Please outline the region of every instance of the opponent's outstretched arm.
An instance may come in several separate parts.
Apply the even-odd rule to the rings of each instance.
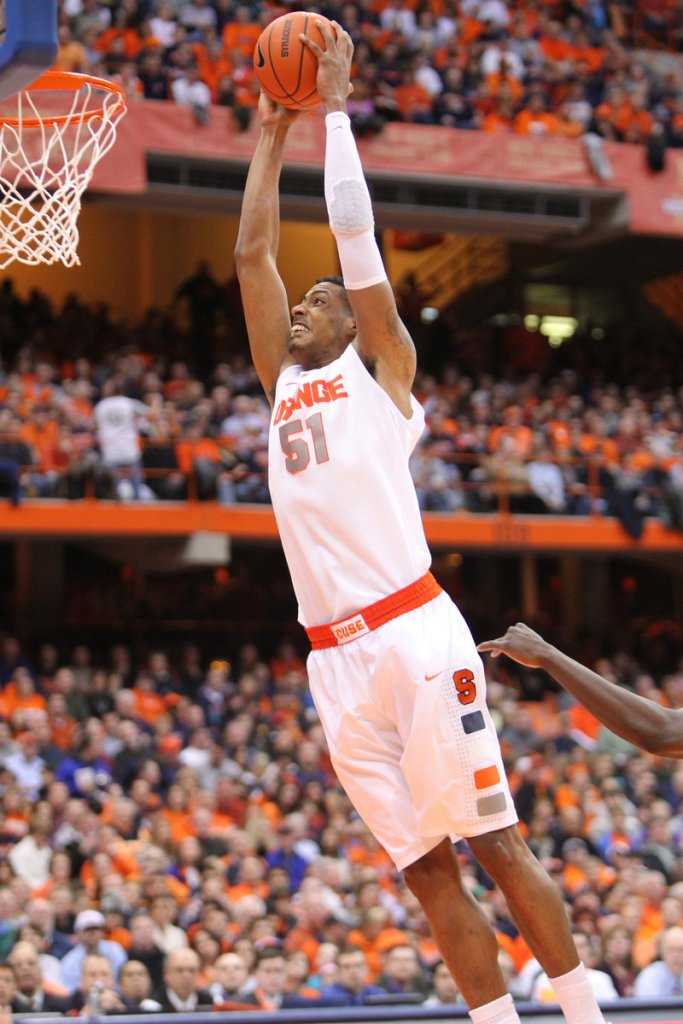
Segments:
[[[654,701],[642,697],[607,680],[555,648],[524,623],[510,626],[503,637],[481,643],[476,648],[481,652],[490,652],[494,657],[503,653],[524,666],[544,669],[567,691],[577,699],[611,731],[648,752],[662,756],[683,758],[683,710],[673,710],[662,707]]]
[[[253,362],[268,399],[272,405],[278,376],[286,360],[291,324],[287,295],[276,265],[280,228],[279,182],[287,132],[298,115],[277,106],[262,93],[259,103],[259,114],[261,118],[261,134],[249,168],[242,204],[239,230],[235,252],[236,265]]]
[[[358,151],[346,110],[353,46],[350,36],[334,21],[331,29],[322,22],[317,22],[326,44],[324,50],[307,37],[301,37],[318,59],[317,87],[326,108],[325,192],[330,224],[336,240],[344,282],[356,323],[356,337],[354,344],[361,357],[371,368],[376,379],[406,416],[411,415],[410,394],[416,367],[415,348],[408,332],[399,317],[393,292],[388,279],[375,238],[372,206]]]

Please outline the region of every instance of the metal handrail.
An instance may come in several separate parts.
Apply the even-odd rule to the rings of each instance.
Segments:
[[[551,464],[582,469],[585,473],[585,484],[581,484],[581,492],[587,494],[589,501],[589,516],[601,516],[599,500],[602,495],[599,472],[621,464],[596,456],[564,456],[560,459],[552,458]],[[497,503],[496,511],[503,515],[509,514],[511,497],[533,495],[531,487],[523,481],[515,482],[514,486],[503,476],[485,480],[459,480],[456,488],[464,492],[481,493],[495,496]],[[142,467],[141,472],[144,478],[154,480],[177,475],[183,476],[187,485],[187,499],[181,499],[192,502],[200,500],[197,476],[195,472],[186,473],[178,467],[170,468]],[[430,456],[460,466],[482,466],[496,456],[495,452],[478,453],[448,452]],[[85,494],[83,500],[96,501],[95,485],[96,481],[93,469],[87,469],[83,475]],[[142,448],[167,447],[169,442],[158,442],[153,439],[142,438]],[[75,463],[52,470],[62,477],[67,477]],[[41,472],[39,464],[19,465],[21,472],[32,471]],[[4,441],[16,442],[22,440],[19,435],[0,435],[0,444]],[[656,495],[660,489],[656,485],[644,488],[651,494]],[[569,494],[578,493],[570,484],[566,489]],[[527,465],[532,459],[519,459],[520,464]],[[233,450],[226,443],[225,450]],[[430,458],[429,452],[423,454],[426,458]],[[106,466],[96,468],[106,471]]]

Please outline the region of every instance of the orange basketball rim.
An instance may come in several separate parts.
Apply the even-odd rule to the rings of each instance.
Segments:
[[[77,219],[81,208],[81,198],[99,161],[115,143],[117,126],[127,107],[126,91],[117,83],[87,75],[50,70],[46,72],[29,86],[0,103],[0,269],[15,260],[31,265],[60,262],[69,267],[80,263],[77,255],[78,235]]]

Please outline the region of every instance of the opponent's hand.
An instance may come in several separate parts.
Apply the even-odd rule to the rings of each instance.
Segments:
[[[509,627],[504,636],[497,639],[482,642],[476,647],[480,653],[489,652],[494,658],[503,653],[519,663],[531,668],[542,667],[543,661],[551,647],[541,636],[524,623],[518,623]]]
[[[345,101],[352,91],[350,80],[351,67],[354,48],[350,35],[335,21],[330,22],[331,28],[323,21],[316,21],[325,43],[325,50],[303,33],[298,37],[314,54],[318,60],[317,89],[328,111],[345,109]]]
[[[281,127],[288,128],[307,111],[293,110],[283,107],[275,102],[262,91],[259,99],[258,110],[259,116],[262,127]]]

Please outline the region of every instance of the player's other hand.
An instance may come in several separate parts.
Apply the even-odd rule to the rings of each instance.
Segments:
[[[301,117],[306,111],[293,110],[285,108],[276,103],[263,92],[261,92],[259,100],[258,109],[259,116],[262,127],[288,127]]]
[[[317,89],[328,111],[337,109],[344,110],[346,99],[351,92],[350,76],[354,47],[350,35],[335,21],[330,22],[332,28],[320,20],[316,24],[324,39],[325,49],[321,48],[317,43],[304,34],[300,34],[301,41],[312,50],[318,60]]]
[[[518,623],[510,627],[502,637],[480,643],[476,648],[480,653],[489,652],[494,658],[503,653],[523,665],[533,668],[542,667],[544,659],[550,649],[550,645],[537,633],[524,623]]]

